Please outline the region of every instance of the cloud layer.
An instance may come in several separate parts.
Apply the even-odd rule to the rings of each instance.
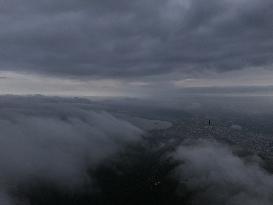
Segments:
[[[102,160],[114,153],[126,143],[136,141],[142,133],[138,128],[125,121],[116,118],[104,112],[83,109],[79,106],[84,105],[83,101],[77,101],[61,99],[32,97],[15,97],[1,96],[0,101],[0,194],[0,200],[1,204],[10,199],[6,193],[17,185],[23,183],[36,179],[41,179],[55,182],[66,187],[75,186],[84,182],[86,175],[87,167],[93,167]]]
[[[273,200],[272,196],[273,190],[273,176],[267,173],[259,164],[259,160],[254,158],[246,161],[237,156],[227,147],[217,143],[203,142],[190,146],[181,146],[178,150],[176,157],[183,162],[180,166],[178,173],[180,174],[181,184],[186,186],[190,193],[194,193],[192,199],[193,204],[208,204],[212,205],[220,204],[235,205],[248,204],[255,205],[259,204],[266,205],[272,204]]]
[[[90,1],[84,0],[62,0],[58,1],[27,0],[23,2],[15,0],[1,2],[0,25],[1,29],[0,36],[0,69],[2,70],[43,73],[47,75],[74,76],[87,76],[113,78],[123,78],[163,74],[174,72],[190,75],[194,75],[205,70],[227,71],[241,68],[258,66],[267,67],[272,65],[272,53],[273,49],[272,32],[273,4],[271,0],[213,0],[206,2],[199,0],[151,0],[127,1],[123,0],[113,1],[107,0],[103,1],[95,0]]]

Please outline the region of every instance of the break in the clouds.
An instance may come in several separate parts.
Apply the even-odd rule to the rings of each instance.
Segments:
[[[162,74],[179,73],[181,77],[186,76],[194,76],[208,70],[219,72],[259,66],[271,69],[273,54],[273,4],[272,0],[211,0],[205,2],[201,0],[146,0],[132,1],[120,0],[116,1],[106,0],[64,0],[56,1],[28,0],[24,1],[12,0],[1,0],[0,27],[0,67],[1,71],[29,72],[42,73],[47,75],[72,76],[84,76],[106,78],[120,78],[143,77]]]

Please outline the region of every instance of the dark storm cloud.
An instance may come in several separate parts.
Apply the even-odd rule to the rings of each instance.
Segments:
[[[84,0],[52,1],[31,0],[23,1],[12,0],[1,2],[0,62],[0,70],[30,71],[47,74],[53,74],[79,76],[83,75],[105,77],[119,77],[142,76],[166,73],[174,71],[195,73],[207,69],[222,71],[252,66],[267,66],[272,64],[272,55],[273,47],[272,34],[273,2],[269,0],[253,0],[249,1],[241,0],[213,0],[204,2],[200,0],[153,0],[127,1],[123,0],[113,1]]]

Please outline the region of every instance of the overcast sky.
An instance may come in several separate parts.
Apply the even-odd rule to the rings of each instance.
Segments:
[[[260,86],[267,87],[273,85],[273,0],[134,0],[23,0],[1,0],[0,5],[0,94],[41,94],[56,95],[143,96],[163,92],[175,93],[181,89],[189,87],[221,87]]]

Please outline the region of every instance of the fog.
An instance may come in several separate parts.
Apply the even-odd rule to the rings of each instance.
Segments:
[[[99,111],[94,111],[81,109],[76,101],[67,99],[59,100],[55,98],[30,97],[2,96],[0,100],[0,178],[1,205],[10,200],[5,193],[5,192],[17,185],[35,179],[40,179],[52,181],[64,186],[73,187],[83,183],[85,177],[87,167],[94,166],[102,160],[112,154],[125,144],[139,139],[142,131],[128,122],[118,119],[105,112]]]
[[[181,184],[187,187],[194,196],[192,198],[193,204],[207,204],[214,205],[218,204],[237,205],[245,204],[258,205],[256,204],[268,205],[273,203],[273,176],[266,172],[260,165],[260,159],[254,156],[247,159],[243,159],[235,155],[230,147],[214,142],[195,142],[194,145],[183,146],[179,147],[176,156],[182,163],[178,169]]]
[[[254,205],[268,205],[273,203],[273,177],[264,160],[259,154],[248,150],[241,144],[233,144],[224,139],[212,139],[201,132],[197,137],[185,132],[173,131],[180,119],[184,122],[183,126],[189,126],[194,133],[203,128],[213,135],[212,129],[222,130],[220,120],[224,119],[227,112],[215,103],[210,104],[205,101],[196,101],[204,98],[191,98],[181,101],[181,107],[170,106],[169,101],[153,103],[148,100],[120,99],[89,99],[34,96],[0,96],[0,203],[4,205],[77,204],[116,204],[120,205],[127,204],[133,205],[144,204],[163,204],[216,205],[220,204],[235,205],[247,204]],[[216,113],[223,118],[218,118],[218,128],[205,126],[191,116],[202,116],[206,118],[209,112],[212,116],[213,106]],[[242,125],[230,124],[223,130],[229,134],[240,133],[240,137],[247,138],[250,132],[246,131],[247,121]],[[222,99],[218,101],[218,105],[224,106],[229,103]],[[205,113],[198,110],[204,106],[209,109]],[[240,111],[240,115],[243,120],[247,111]],[[173,101],[178,105],[180,101]],[[171,131],[164,134],[164,130]],[[232,98],[233,103],[237,102]]]

